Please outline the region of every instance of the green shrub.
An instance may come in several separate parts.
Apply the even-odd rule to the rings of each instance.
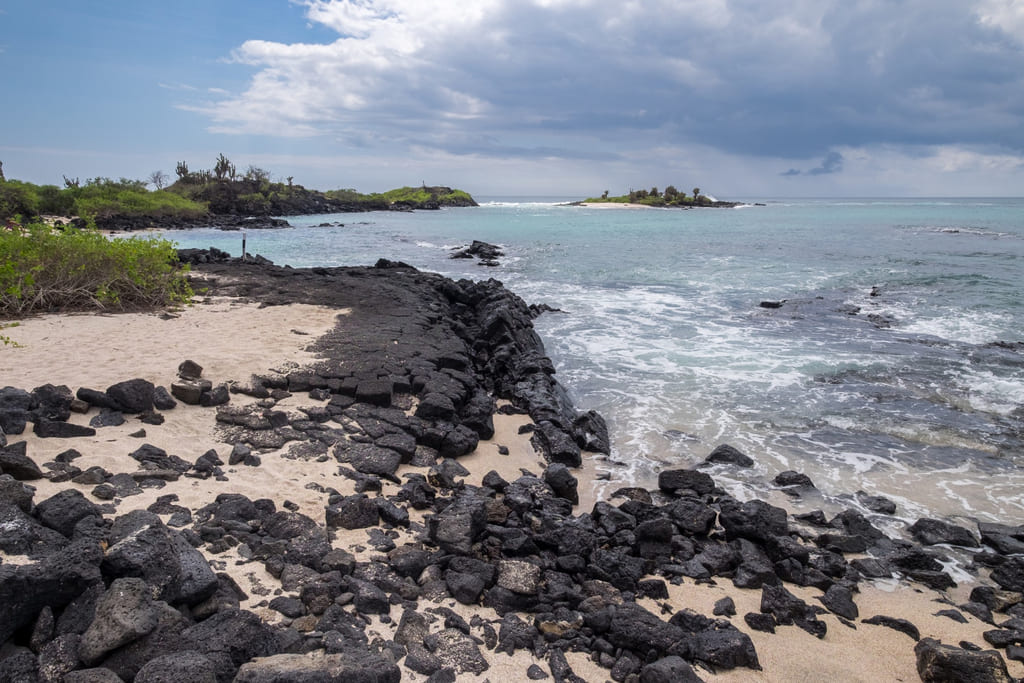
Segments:
[[[69,190],[63,190],[55,185],[42,185],[37,188],[39,199],[39,210],[40,214],[44,214],[60,216],[71,216],[74,212],[74,207],[75,199],[73,193]]]
[[[14,180],[0,181],[0,220],[5,220],[20,216],[29,218],[39,215],[39,199],[36,186],[30,183]]]
[[[108,239],[93,229],[56,231],[42,224],[32,224],[21,230],[0,230],[0,316],[13,317],[36,312],[79,310],[142,310],[191,301],[192,291],[185,276],[187,269],[179,263],[173,242],[158,238],[128,238]]]

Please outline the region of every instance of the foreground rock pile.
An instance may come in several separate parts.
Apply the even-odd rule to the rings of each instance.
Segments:
[[[862,580],[896,575],[942,590],[953,583],[934,544],[978,546],[971,531],[936,520],[921,520],[909,530],[918,543],[890,538],[857,511],[793,516],[767,502],[734,500],[700,469],[664,470],[657,490],[623,489],[583,514],[574,512],[580,451],[607,449],[607,437],[599,416],[576,413],[556,382],[525,305],[497,283],[454,282],[384,262],[376,268],[303,271],[225,264],[211,266],[212,287],[271,303],[296,300],[353,308],[350,318],[318,342],[323,360],[314,367],[254,377],[223,392],[202,402],[217,389],[194,363],[183,363],[173,383],[199,387],[199,404],[216,414],[231,455],[170,453],[144,442],[131,454],[133,473],[93,473],[99,480],[76,481],[71,450],[40,467],[22,441],[0,444],[0,552],[26,560],[0,566],[0,681],[398,681],[405,672],[434,682],[487,673],[496,655],[530,653],[529,679],[580,680],[566,656],[582,652],[614,681],[694,681],[704,671],[762,667],[749,633],[798,628],[824,638],[826,609],[849,627],[897,629],[912,639],[922,680],[1010,681],[1002,654],[971,643],[943,644],[920,636],[914,624],[898,615],[860,614],[855,596]],[[977,618],[993,625],[984,638],[1011,659],[1024,655],[1024,528],[980,524],[982,550],[973,557],[995,585],[975,588],[968,603],[947,606],[949,619]],[[102,391],[46,387],[0,391],[0,424],[9,435],[42,422],[66,424],[76,399],[100,415],[158,416],[187,394],[131,379]],[[323,516],[302,515],[290,502],[232,494],[230,467],[261,467],[261,455],[277,448],[296,461],[334,462],[338,485],[322,487]],[[508,481],[495,471],[473,480],[458,460],[494,434],[495,395],[532,419],[534,444],[548,465]],[[723,597],[710,615],[672,606],[669,587],[717,581],[761,593],[759,611],[738,615],[731,599]],[[171,492],[144,509],[128,509],[135,488],[158,488],[179,478],[224,482],[223,492],[196,509],[187,507]],[[722,445],[707,457],[711,463],[747,466],[748,456]],[[70,486],[42,500],[25,482],[45,477]],[[308,396],[310,406],[296,413],[276,404],[295,395]],[[779,485],[810,486],[806,477],[790,472]],[[796,596],[794,586],[818,589],[817,603]],[[271,578],[239,586],[238,570]]]

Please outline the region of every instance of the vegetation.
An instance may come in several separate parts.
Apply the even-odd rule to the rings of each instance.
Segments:
[[[225,155],[219,154],[212,169],[191,170],[187,161],[177,162],[175,170],[176,180],[169,185],[170,177],[162,171],[153,171],[146,180],[95,178],[83,182],[64,176],[64,188],[0,179],[0,221],[15,218],[34,219],[42,215],[77,216],[95,221],[100,227],[131,228],[153,225],[172,227],[191,224],[217,216],[256,217],[379,210],[435,209],[444,206],[476,206],[469,193],[445,187],[405,187],[382,193],[363,194],[353,190],[315,191],[294,183],[292,177],[274,183],[269,171],[251,165],[242,174]]]
[[[83,184],[78,181],[65,178],[65,188],[61,189],[54,185],[36,185],[15,180],[0,180],[0,219],[9,220],[19,216],[30,221],[42,215],[68,216],[75,215],[101,222],[115,216],[130,218],[143,217],[193,219],[208,214],[206,205],[192,201],[178,194],[164,190],[148,191],[145,182],[122,178],[118,180],[98,177],[87,181]]]
[[[662,193],[656,186],[648,190],[632,190],[627,194],[619,196],[610,196],[606,189],[601,197],[584,199],[585,203],[628,203],[659,207],[672,206],[685,207],[722,205],[722,202],[714,202],[700,193],[700,188],[693,188],[693,194],[689,196],[684,192],[679,191],[674,185],[668,185]]]
[[[325,194],[331,198],[363,205],[369,209],[435,208],[442,206],[473,206],[477,204],[467,192],[442,186],[424,186],[418,187],[402,187],[382,193],[363,194],[351,189],[330,191]]]
[[[162,239],[109,239],[93,228],[56,230],[39,222],[22,226],[12,223],[0,233],[0,316],[15,317],[37,312],[80,310],[138,310],[189,302],[193,293],[184,274],[188,269],[180,264],[173,243]]]

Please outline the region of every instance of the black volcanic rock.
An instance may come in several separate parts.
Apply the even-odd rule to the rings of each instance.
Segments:
[[[946,544],[967,547],[979,547],[978,541],[968,530],[936,519],[920,518],[908,529],[915,539],[925,545]]]
[[[711,463],[730,464],[744,468],[751,468],[754,464],[753,459],[728,444],[722,444],[717,447],[705,458],[705,462]]]
[[[931,638],[926,638],[919,641],[914,650],[917,662],[917,670],[923,683],[943,683],[947,681],[972,681],[998,683],[1010,683],[1012,679],[1001,656],[996,651],[971,651],[963,648],[943,644]]]

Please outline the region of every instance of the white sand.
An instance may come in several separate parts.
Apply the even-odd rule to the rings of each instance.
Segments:
[[[588,208],[603,209],[644,209],[661,208],[642,204],[634,203],[602,202],[582,202],[577,205]]]
[[[137,376],[167,386],[174,380],[178,363],[189,357],[204,366],[204,376],[215,382],[248,379],[251,374],[314,361],[306,347],[335,324],[339,310],[300,305],[261,308],[228,299],[215,299],[184,310],[168,320],[158,315],[54,315],[30,319],[3,331],[21,346],[0,347],[0,384],[29,389],[47,382],[100,389]],[[709,616],[715,599],[732,595],[739,612],[730,621],[753,638],[764,671],[741,669],[714,674],[698,670],[706,680],[746,681],[917,681],[912,640],[899,631],[858,623],[854,631],[828,613],[820,618],[829,625],[826,637],[820,640],[793,626],[779,627],[775,635],[751,631],[742,620],[743,613],[758,611],[761,591],[735,589],[728,580],[718,579],[716,587],[687,583],[669,587],[671,611],[689,607]],[[180,504],[194,511],[224,492],[242,493],[252,499],[271,497],[281,509],[286,499],[321,523],[327,496],[307,486],[315,484],[347,494],[353,492],[353,482],[338,474],[338,464],[330,456],[322,462],[285,459],[286,448],[261,454],[261,467],[224,466],[228,482],[187,478],[121,500],[116,514],[149,506],[159,495],[178,494]],[[182,405],[164,413],[167,422],[158,426],[142,425],[132,416],[124,426],[99,428],[95,437],[68,439],[39,439],[28,430],[10,440],[26,439],[29,454],[40,465],[70,447],[84,454],[73,463],[82,469],[97,464],[114,473],[136,471],[137,465],[127,454],[147,442],[191,462],[212,447],[226,461],[231,446],[217,441],[213,409]],[[926,635],[953,644],[965,639],[985,647],[981,633],[990,627],[971,617],[965,626],[933,613],[948,606],[934,602],[940,594],[903,585],[887,592],[864,583],[855,599],[863,619],[878,614],[908,619]],[[545,464],[519,429],[529,418],[497,414],[495,438],[480,443],[476,452],[458,460],[472,473],[464,479],[474,485],[492,468],[508,481],[516,479],[524,468],[540,475]],[[280,621],[282,615],[258,604],[273,597],[281,585],[257,562],[245,562],[237,549],[208,557],[216,570],[229,572],[250,597],[242,606],[255,610],[269,621]],[[460,675],[460,680],[521,680],[534,657],[523,651],[512,657],[482,649],[492,668],[480,676]],[[616,482],[594,482],[595,475],[606,470],[600,458],[587,457],[580,473],[581,513],[592,509],[596,492],[617,488]],[[366,544],[367,530],[339,531],[333,546],[350,550],[362,561],[380,555]],[[606,681],[610,674],[579,653],[566,653],[576,673],[587,680]],[[92,486],[36,481],[36,502],[70,486],[91,497]],[[448,600],[442,603],[468,618],[475,613],[494,623],[494,612]],[[396,606],[387,625],[374,618],[370,629],[390,639],[402,614]],[[289,411],[316,403],[299,394],[277,405]],[[814,605],[820,591],[787,585],[788,589]],[[71,422],[84,425],[97,411],[72,416]],[[660,615],[660,604],[644,598],[642,605]],[[1024,666],[1010,661],[1011,675],[1024,676]],[[413,534],[402,530],[397,544],[416,541]],[[403,680],[421,681],[426,678],[404,669]],[[147,432],[143,439],[128,436],[142,426]],[[233,393],[234,405],[252,400]],[[966,599],[966,587],[955,594],[957,603]],[[394,493],[395,484],[384,483],[384,494]],[[498,445],[509,447],[509,456],[498,455]],[[24,558],[4,557],[4,562],[25,562]],[[413,520],[422,520],[424,514],[410,511]]]

